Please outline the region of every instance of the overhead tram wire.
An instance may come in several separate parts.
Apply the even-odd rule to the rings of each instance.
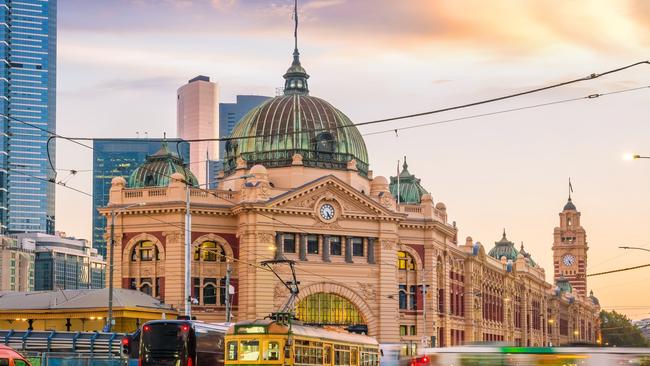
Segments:
[[[478,118],[525,110],[549,106],[584,100],[595,99],[604,96],[645,89],[649,89],[650,85],[645,86],[620,90],[611,92],[603,93],[591,94],[587,96],[554,101],[526,106],[472,115],[449,119],[431,122],[396,128],[370,132],[362,134],[364,136],[368,136],[407,130],[435,125],[457,122],[465,120]]]
[[[644,64],[650,65],[650,61],[641,61],[629,65],[606,71],[602,73],[594,73],[584,77],[554,84],[521,92],[465,104],[437,109],[429,111],[398,116],[362,122],[325,128],[308,129],[304,130],[278,133],[216,138],[198,139],[188,139],[183,141],[190,143],[195,142],[224,141],[223,142],[248,139],[263,138],[274,136],[287,136],[301,134],[311,132],[324,132],[389,122],[441,113],[487,104],[540,92],[580,82],[594,80],[603,76],[612,74]],[[592,99],[601,96],[623,92],[628,90],[617,91],[617,92],[593,94],[585,98],[573,98],[567,101],[586,99]],[[83,137],[68,137],[66,138],[79,141],[90,140],[94,138]],[[632,88],[631,90],[642,89],[647,87]]]

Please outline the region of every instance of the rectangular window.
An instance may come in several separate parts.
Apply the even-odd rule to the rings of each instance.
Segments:
[[[409,290],[409,309],[413,310],[417,310],[417,300],[416,296],[417,286],[413,285],[411,285]]]
[[[363,256],[364,254],[363,238],[352,238],[351,240],[352,248],[352,252],[353,256]]]
[[[399,309],[402,310],[407,309],[407,302],[406,285],[399,285]]]
[[[407,334],[407,326],[405,325],[400,325],[400,336],[406,336]]]
[[[228,342],[226,354],[226,359],[230,361],[234,361],[237,360],[238,349],[236,340],[231,342]]]
[[[283,248],[285,253],[296,253],[295,236],[294,234],[284,234],[283,237]]]
[[[416,325],[415,327],[415,325],[411,325],[410,328],[410,335],[414,336],[417,335]]]
[[[279,360],[280,354],[280,346],[278,342],[273,341],[269,341],[267,345],[267,350],[264,354],[264,360],[272,361],[276,361]]]
[[[316,235],[308,235],[307,238],[307,253],[310,254],[318,254],[319,252],[319,243],[318,236]]]
[[[240,347],[240,354],[239,361],[255,361],[259,360],[260,347],[259,346],[259,340],[242,340]]]
[[[331,237],[330,238],[330,255],[342,255],[342,252],[341,237],[337,236],[333,236]]]

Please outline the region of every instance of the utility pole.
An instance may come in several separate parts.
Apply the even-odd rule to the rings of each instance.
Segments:
[[[229,262],[228,261],[227,266],[225,285],[225,295],[226,317],[226,322],[230,324],[231,316],[230,292],[230,282],[231,270],[232,270]]]
[[[115,217],[117,213],[114,209],[111,213],[110,238],[110,250],[109,273],[109,282],[108,305],[108,312],[106,328],[108,332],[112,332],[113,320],[113,301],[114,283],[113,285],[114,277],[114,227]]]
[[[192,303],[191,284],[191,224],[190,201],[190,184],[186,180],[186,203],[185,226],[185,316],[189,319],[191,319],[191,307]]]

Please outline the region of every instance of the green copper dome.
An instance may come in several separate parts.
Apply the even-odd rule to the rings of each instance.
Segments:
[[[505,256],[507,260],[517,261],[516,260],[519,253],[512,242],[507,239],[505,229],[504,229],[502,238],[499,242],[495,242],[495,246],[489,251],[488,255],[494,258],[499,260]]]
[[[560,278],[556,280],[556,285],[562,292],[571,293],[572,293],[572,286],[568,280],[563,276],[560,277]]]
[[[399,193],[398,190],[398,177],[390,177],[390,182],[389,189],[393,197],[399,198],[399,203],[412,204],[419,204],[423,195],[428,193],[420,184],[421,180],[417,178],[408,171],[408,166],[405,156],[402,170],[399,174]]]
[[[522,243],[519,251],[520,255],[521,253],[530,265],[532,267],[537,267],[537,265],[535,261],[532,258],[531,254],[526,252],[524,249],[524,245],[522,241]]]
[[[128,180],[128,188],[158,187],[168,186],[172,174],[179,173],[184,176],[187,181],[192,185],[197,185],[198,182],[196,178],[188,168],[184,166],[183,159],[168,150],[167,142],[163,142],[160,150],[154,154],[147,157],[145,162],[133,171]]]
[[[368,156],[365,143],[360,133],[348,117],[325,100],[309,95],[307,84],[308,76],[300,63],[296,49],[292,65],[284,76],[286,81],[284,95],[273,98],[263,103],[249,112],[238,122],[226,144],[226,155],[224,161],[224,173],[228,175],[234,172],[238,157],[244,158],[249,168],[256,164],[261,164],[268,168],[291,166],[294,154],[301,154],[303,166],[327,169],[347,170],[349,161],[355,160],[358,172],[366,177],[368,172]]]

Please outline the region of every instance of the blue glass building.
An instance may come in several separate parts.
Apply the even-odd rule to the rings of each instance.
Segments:
[[[54,178],[48,159],[47,147],[48,131],[54,132],[56,128],[56,39],[57,0],[27,0],[16,1],[0,0],[0,212],[0,223],[2,231],[11,233],[30,232],[54,233],[55,211],[54,202],[55,198],[54,185],[48,181]],[[54,140],[50,145],[50,156],[53,164],[55,156]]]
[[[244,115],[246,115],[252,109],[256,107],[265,101],[272,98],[267,96],[247,95],[236,95],[236,103],[219,103],[219,138],[230,136],[234,128]],[[216,188],[216,178],[223,167],[221,160],[210,160],[207,162],[208,182],[208,188]],[[225,155],[225,142],[219,142],[219,157],[222,159]]]
[[[104,236],[106,225],[106,219],[100,215],[97,209],[106,206],[108,202],[111,182],[114,177],[121,176],[126,178],[139,166],[145,162],[147,156],[155,154],[162,147],[161,139],[135,139],[95,139],[93,145],[94,149],[93,156],[93,238],[92,246],[97,249],[100,255],[106,257],[106,243]],[[167,139],[168,149],[174,153],[178,151],[185,162],[188,162],[190,153],[189,144],[179,139]]]
[[[219,103],[219,138],[230,136],[235,126],[241,119],[245,115],[252,109],[270,98],[266,96],[246,95],[236,95],[236,103]],[[225,155],[225,142],[220,142],[219,147],[219,156],[221,160]]]

